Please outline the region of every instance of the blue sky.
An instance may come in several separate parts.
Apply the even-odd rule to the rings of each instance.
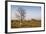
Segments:
[[[26,13],[25,18],[26,20],[35,19],[41,19],[41,7],[39,6],[27,6],[15,5],[11,5],[12,17],[11,15],[12,19],[16,19],[16,13],[18,8],[21,7],[25,10]]]

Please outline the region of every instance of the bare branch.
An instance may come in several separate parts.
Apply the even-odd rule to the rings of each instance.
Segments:
[[[19,7],[17,10],[18,13],[19,13],[18,15],[16,14],[16,16],[18,19],[24,20],[25,17],[25,10],[22,7]],[[21,14],[19,15],[19,14]]]

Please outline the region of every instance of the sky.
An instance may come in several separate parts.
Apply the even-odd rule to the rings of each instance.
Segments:
[[[20,7],[24,9],[26,13],[25,16],[26,21],[27,20],[36,19],[38,20],[41,19],[41,7],[39,6],[27,6],[15,5],[11,5],[11,15],[12,13],[11,18],[13,20],[18,19],[16,17],[16,13],[19,14],[17,11],[18,8]]]

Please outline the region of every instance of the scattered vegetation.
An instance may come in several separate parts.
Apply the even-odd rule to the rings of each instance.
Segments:
[[[11,20],[11,28],[25,28],[36,27],[41,27],[41,20],[37,20],[33,19],[31,20],[26,20],[22,21],[16,20]]]

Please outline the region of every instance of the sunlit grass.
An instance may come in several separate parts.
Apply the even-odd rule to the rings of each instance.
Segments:
[[[41,20],[35,20],[34,19],[30,20],[26,21],[28,20],[21,21],[17,20],[11,20],[11,28],[26,28],[37,27],[41,27]]]

